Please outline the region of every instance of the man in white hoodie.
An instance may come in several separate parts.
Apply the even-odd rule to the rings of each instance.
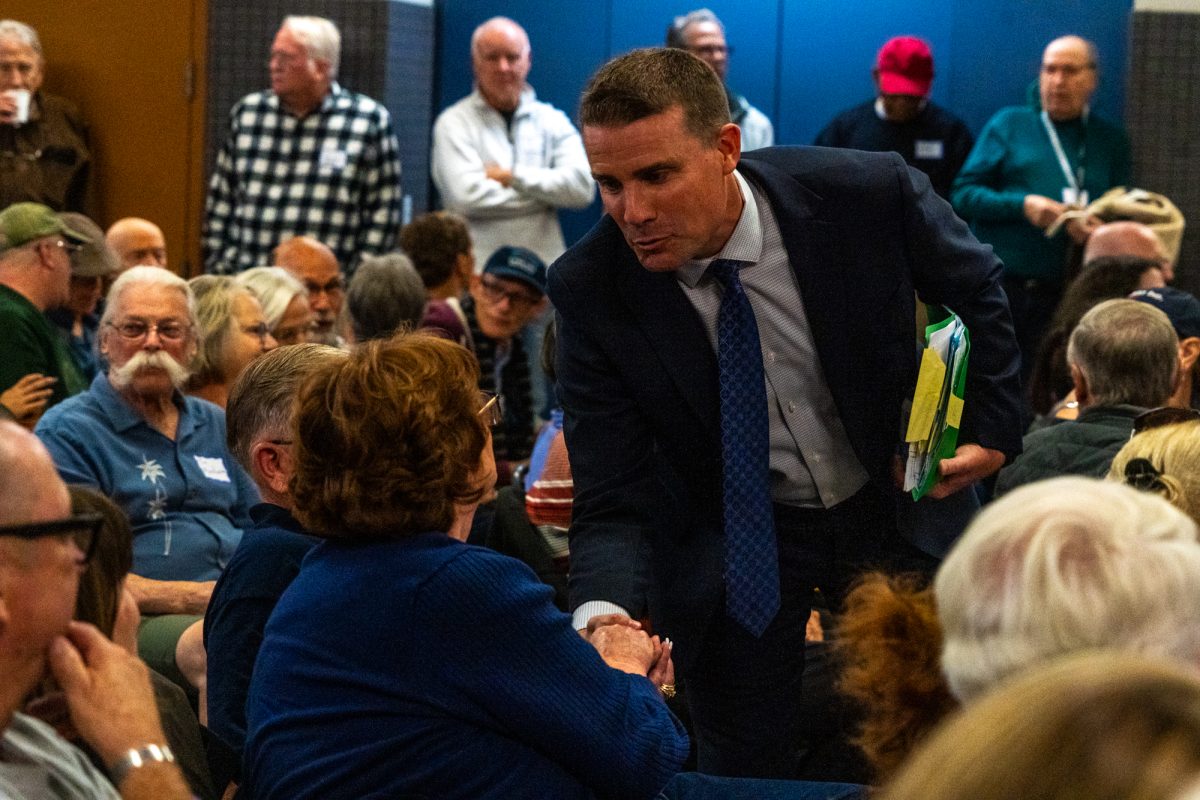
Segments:
[[[496,16],[480,25],[473,34],[471,44],[475,91],[440,113],[433,131],[432,176],[446,208],[467,218],[474,247],[476,265],[483,265],[498,248],[508,245],[529,248],[548,264],[566,250],[557,214],[558,208],[585,208],[595,196],[590,171],[578,131],[563,112],[539,100],[526,81],[531,65],[530,42],[524,29],[511,19]]]

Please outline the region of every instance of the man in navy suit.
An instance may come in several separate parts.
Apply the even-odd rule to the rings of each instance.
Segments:
[[[893,466],[902,432],[902,407],[915,386],[914,297],[953,308],[970,328],[973,344],[959,452],[942,464],[937,496],[952,494],[995,472],[1021,446],[1017,353],[997,259],[974,239],[925,179],[896,156],[814,148],[770,148],[740,159],[740,130],[730,122],[720,83],[701,61],[679,50],[641,50],[616,58],[591,78],[580,106],[584,145],[608,215],[549,272],[549,294],[558,312],[558,385],[575,482],[570,588],[577,629],[611,620],[649,620],[658,633],[672,637],[696,729],[700,770],[717,774],[791,778],[795,768],[805,627],[814,586],[836,599],[865,566],[931,566],[900,535]],[[746,488],[729,449],[742,460],[761,461],[770,557],[751,572],[767,595],[745,594],[743,566],[730,554],[746,526],[730,521],[731,493]],[[723,288],[715,269],[734,261],[752,313],[763,363],[756,380],[728,387]],[[727,425],[741,408],[721,397],[747,388],[758,393],[753,405],[765,438],[752,454]],[[745,622],[745,606],[765,613],[766,627]]]

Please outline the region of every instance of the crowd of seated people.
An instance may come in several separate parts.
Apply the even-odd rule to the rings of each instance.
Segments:
[[[551,264],[565,249],[555,211],[591,201],[585,136],[529,88],[530,39],[512,19],[487,20],[471,39],[475,91],[438,118],[433,169],[446,207],[401,226],[399,168],[391,119],[382,105],[337,83],[341,38],[328,19],[287,17],[270,48],[271,86],[237,105],[204,214],[207,273],[186,280],[168,268],[166,237],[152,220],[126,216],[106,230],[79,211],[92,156],[82,138],[67,198],[26,197],[8,173],[0,181],[0,474],[0,661],[9,689],[0,710],[0,797],[186,798],[372,797],[854,798],[879,785],[882,798],[1082,797],[1100,785],[1117,797],[1174,798],[1200,780],[1200,414],[1192,410],[1200,361],[1200,300],[1174,287],[1182,220],[1151,224],[1094,215],[1086,199],[1128,179],[1128,143],[1117,127],[1087,118],[1097,59],[1090,42],[1063,36],[1045,49],[1036,106],[1002,109],[970,150],[970,133],[955,145],[954,177],[939,163],[936,188],[1006,259],[1003,273],[1027,379],[1024,451],[967,491],[983,510],[945,535],[953,545],[933,574],[868,573],[808,638],[828,638],[831,668],[839,700],[813,693],[834,721],[819,734],[866,757],[869,773],[836,759],[783,779],[694,773],[697,740],[683,662],[677,682],[673,643],[657,631],[658,596],[640,620],[608,608],[585,627],[571,620],[573,464],[593,455],[566,449],[575,419],[537,389],[556,377]],[[884,45],[874,72],[879,95],[839,125],[869,117],[871,138],[916,137],[934,74],[928,44],[906,36]],[[45,59],[33,29],[0,20],[0,145],[76,111],[39,89]],[[239,172],[247,154],[284,164],[288,143],[258,138],[263,114],[285,114],[322,174],[265,187]],[[1053,153],[1017,180],[1005,165],[1027,153],[1045,126],[1075,159],[1081,137],[1100,135],[1086,185],[1052,198]],[[672,42],[713,67],[734,114],[750,106],[723,82],[729,52],[720,20],[705,9],[675,20]],[[621,546],[633,572],[650,539],[633,530]],[[534,133],[555,138],[540,166],[525,162]],[[920,140],[905,161],[929,172],[932,144]],[[334,119],[352,129],[355,148],[324,137]],[[12,104],[25,91],[36,119],[23,129]],[[644,477],[621,474],[591,491],[603,495]],[[1128,765],[1117,782],[1103,768],[1115,752]],[[716,304],[692,294],[686,302],[716,320]],[[331,173],[362,171],[361,187]],[[795,432],[775,426],[770,447]],[[600,175],[607,209],[616,190]]]

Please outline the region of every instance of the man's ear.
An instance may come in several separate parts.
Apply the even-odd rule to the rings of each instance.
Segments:
[[[726,175],[730,174],[736,167],[740,159],[741,151],[741,130],[736,124],[726,123],[719,131],[716,144],[718,149],[721,153],[724,171]]]
[[[273,492],[280,495],[287,495],[289,490],[288,485],[293,472],[293,466],[290,452],[286,445],[276,445],[267,441],[258,441],[251,446],[250,459],[254,476]]]
[[[1074,390],[1080,410],[1084,408],[1090,403],[1090,396],[1086,377],[1082,371],[1074,364],[1069,365]]]
[[[1188,337],[1179,341],[1178,348],[1180,373],[1186,373],[1191,372],[1200,357],[1200,337]]]

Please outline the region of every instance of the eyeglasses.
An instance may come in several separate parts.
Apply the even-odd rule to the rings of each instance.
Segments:
[[[315,323],[308,323],[302,325],[278,328],[273,332],[273,336],[278,344],[282,346],[309,342],[316,329]]]
[[[1168,425],[1200,420],[1200,410],[1190,408],[1160,407],[1143,412],[1134,418],[1132,435],[1136,435],[1145,431]]]
[[[4,526],[0,526],[0,537],[14,537],[29,540],[33,540],[53,536],[65,538],[70,537],[73,542],[83,555],[83,564],[89,563],[93,556],[104,518],[100,513],[85,513],[54,521]]]
[[[156,332],[160,339],[171,341],[177,341],[183,339],[190,330],[190,325],[176,321],[170,320],[154,323],[149,323],[139,320],[132,320],[121,323],[107,323],[113,328],[124,338],[131,341],[139,341],[145,338],[152,331]]]
[[[534,297],[523,291],[506,289],[497,281],[484,276],[481,280],[481,284],[484,294],[490,302],[499,303],[506,298],[514,309],[522,311],[530,309],[540,301],[541,297]]]
[[[494,427],[500,424],[504,418],[504,410],[501,396],[493,393],[481,391],[480,394],[481,407],[478,413],[489,427]]]
[[[83,245],[63,240],[57,240],[55,243],[56,246],[61,247],[67,252],[69,256],[77,253],[83,249]]]
[[[244,326],[240,329],[248,335],[252,335],[259,339],[260,343],[265,346],[267,339],[270,335],[270,329],[264,321],[251,326]]]

